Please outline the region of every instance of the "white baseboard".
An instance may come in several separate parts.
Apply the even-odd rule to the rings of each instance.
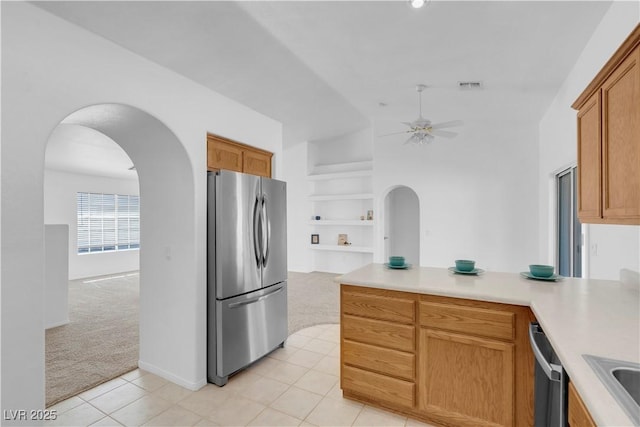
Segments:
[[[154,374],[174,383],[190,390],[194,391],[198,390],[207,384],[206,378],[196,382],[187,381],[180,377],[176,376],[153,365],[139,360],[138,365],[139,368]]]
[[[58,322],[54,322],[50,324],[45,325],[45,329],[50,329],[56,327],[65,325],[71,322],[70,321],[68,318],[65,320],[63,320]]]

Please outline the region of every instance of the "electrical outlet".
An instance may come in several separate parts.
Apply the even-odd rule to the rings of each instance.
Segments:
[[[598,254],[598,247],[597,243],[594,243],[590,245],[590,251],[592,256],[597,256]]]

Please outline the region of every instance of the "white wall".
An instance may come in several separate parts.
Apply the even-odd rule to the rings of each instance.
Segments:
[[[45,224],[67,224],[69,228],[68,268],[70,280],[82,278],[136,270],[139,269],[139,250],[116,251],[103,253],[77,254],[77,241],[76,192],[85,192],[130,195],[139,195],[138,179],[119,179],[96,176],[67,173],[46,168],[44,178],[44,218]]]
[[[287,183],[287,237],[288,267],[289,271],[306,272],[312,271],[311,252],[309,248],[310,236],[310,229],[308,225],[309,217],[309,184],[306,179],[307,171],[308,142],[298,143],[284,149],[283,154],[285,168],[283,178]]]
[[[577,137],[576,114],[571,105],[604,65],[623,41],[640,21],[640,2],[613,2],[610,8],[597,28],[551,104],[539,124],[539,198],[539,259],[547,263],[554,263],[556,254],[555,245],[555,236],[556,228],[553,215],[555,192],[552,184],[554,174],[561,169],[577,162]],[[593,224],[583,226],[586,236],[586,277],[600,279],[619,279],[621,269],[625,268],[635,271],[640,271],[640,226],[597,225]]]
[[[366,128],[361,130],[321,140],[310,141],[308,151],[308,173],[313,173],[314,166],[321,165],[349,162],[369,161],[373,158],[373,152],[371,128]]]
[[[45,224],[45,265],[44,276],[45,280],[44,313],[44,324],[46,329],[62,325],[69,322],[68,310],[68,266],[69,228],[67,224]]]
[[[420,208],[420,266],[451,267],[455,259],[475,259],[479,268],[513,272],[523,271],[529,263],[537,262],[537,123],[519,123],[505,122],[496,117],[495,121],[474,122],[466,120],[457,137],[452,139],[438,139],[426,145],[404,145],[405,136],[376,138],[374,148],[374,190],[379,204],[378,211],[382,213],[384,196],[393,186],[403,185],[413,189],[418,196]],[[376,228],[376,262],[384,262],[383,228],[379,222]],[[388,133],[389,124],[376,122],[376,135]]]
[[[95,104],[112,103],[136,107],[111,110],[111,138],[121,145],[137,166],[140,180],[140,195],[151,219],[145,227],[149,244],[140,254],[141,276],[141,365],[185,387],[198,388],[206,380],[206,132],[212,132],[275,152],[275,177],[282,176],[282,125],[116,45],[23,2],[2,2],[2,175],[0,180],[2,200],[2,332],[2,409],[35,409],[44,407],[44,322],[42,310],[31,310],[43,301],[44,243],[43,239],[44,159],[47,139],[60,121],[73,112]],[[166,194],[177,195],[180,204],[170,206],[146,202],[161,199]],[[123,124],[123,133],[118,132],[118,123]],[[127,122],[130,113],[134,115],[132,123]]]

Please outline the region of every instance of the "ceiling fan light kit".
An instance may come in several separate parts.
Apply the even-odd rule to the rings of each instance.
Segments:
[[[398,132],[380,136],[386,136],[410,133],[412,135],[405,142],[405,144],[411,143],[418,144],[423,144],[431,142],[436,136],[448,138],[452,138],[458,135],[454,132],[443,130],[443,128],[458,126],[463,125],[463,122],[459,120],[444,122],[436,124],[432,124],[430,120],[426,119],[422,116],[422,92],[427,86],[423,84],[419,84],[415,87],[418,94],[419,117],[415,120],[411,122],[401,122],[409,127],[409,129],[402,132]]]

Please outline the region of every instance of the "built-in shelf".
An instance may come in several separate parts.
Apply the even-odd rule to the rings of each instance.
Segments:
[[[310,201],[319,201],[342,200],[360,200],[373,199],[374,197],[373,193],[358,193],[354,194],[335,194],[313,195],[309,196]]]
[[[327,251],[346,252],[369,253],[373,253],[373,247],[357,246],[352,245],[344,246],[335,244],[333,245],[310,244],[310,248],[314,250]]]
[[[374,220],[312,220],[308,222],[310,225],[327,226],[370,226],[374,225]]]
[[[373,170],[373,161],[369,160],[367,161],[345,162],[341,163],[321,164],[315,165],[312,170],[310,174],[313,175],[327,174],[332,173],[352,171],[369,170]]]
[[[356,171],[337,172],[329,173],[325,173],[308,175],[307,179],[311,181],[342,179],[356,178],[365,177],[372,177],[372,170],[358,170]]]

